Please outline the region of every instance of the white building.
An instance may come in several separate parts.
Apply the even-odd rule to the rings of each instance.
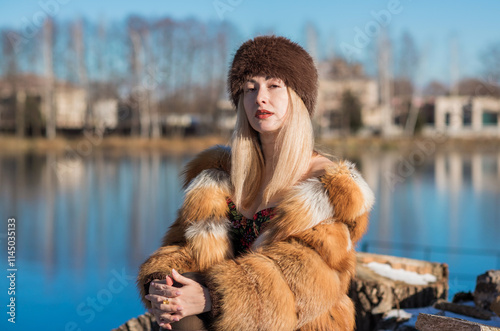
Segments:
[[[450,135],[485,135],[500,136],[500,98],[496,98],[485,96],[478,97],[464,96],[444,96],[436,98],[435,105],[435,130],[446,133]]]
[[[87,93],[84,89],[67,86],[62,87],[56,87],[54,91],[54,97],[56,112],[56,127],[60,129],[80,129],[84,127],[87,107]]]
[[[101,130],[104,129],[115,129],[118,124],[118,99],[101,99],[94,102],[93,107],[93,117],[94,127]]]
[[[339,133],[342,128],[340,121],[342,116],[341,111],[343,94],[348,91],[358,98],[361,106],[361,116],[364,128],[379,129],[381,126],[381,114],[379,100],[378,85],[376,81],[368,78],[347,78],[345,79],[338,79],[332,80],[323,79],[319,81],[318,99],[315,117],[315,121],[320,126],[321,134],[323,137],[333,136]]]

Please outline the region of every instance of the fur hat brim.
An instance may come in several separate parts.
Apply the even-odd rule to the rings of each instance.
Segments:
[[[317,97],[318,83],[318,75],[316,67],[312,58],[302,47],[286,38],[278,36],[261,36],[250,40],[241,45],[234,57],[228,76],[228,92],[230,93],[233,104],[237,108],[238,101],[243,89],[244,84],[253,76],[264,75],[283,80],[286,85],[292,88],[303,101],[311,116],[314,112]]]

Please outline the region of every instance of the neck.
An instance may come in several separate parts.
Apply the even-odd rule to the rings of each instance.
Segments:
[[[266,171],[274,169],[274,165],[273,158],[275,155],[275,147],[277,139],[278,133],[279,132],[272,132],[270,133],[260,134],[260,140],[265,161],[265,165]]]

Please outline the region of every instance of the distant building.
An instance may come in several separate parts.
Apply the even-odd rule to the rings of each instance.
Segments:
[[[118,99],[101,99],[94,102],[92,106],[93,122],[93,126],[97,129],[103,130],[110,129],[116,129],[118,125]]]
[[[219,100],[217,103],[216,117],[214,122],[216,127],[217,133],[225,136],[229,136],[233,130],[235,126],[236,122],[236,112],[230,100]]]
[[[379,129],[381,125],[381,121],[379,105],[378,85],[376,81],[368,78],[353,78],[351,79],[344,79],[332,80],[322,79],[319,83],[318,100],[315,119],[320,128],[321,136],[333,136],[339,134],[342,129],[342,115],[341,111],[342,103],[342,99],[345,92],[349,91],[358,98],[361,106],[361,115],[363,126],[370,129],[375,130]]]
[[[54,89],[54,106],[56,110],[56,129],[69,129],[76,130],[83,129],[86,123],[87,103],[87,92],[83,89],[67,85],[59,86]]]
[[[442,96],[435,99],[435,129],[450,135],[487,135],[500,136],[500,98],[484,96],[477,97],[467,96]]]
[[[55,124],[57,129],[68,130],[83,130],[87,125],[94,128],[113,129],[117,127],[118,119],[118,100],[114,98],[108,98],[100,97],[95,100],[90,100],[87,90],[70,83],[61,81],[56,81],[52,92],[53,106],[55,110]],[[26,127],[36,124],[40,130],[45,127],[47,116],[44,106],[44,99],[46,95],[46,81],[44,77],[32,74],[23,74],[10,79],[4,78],[0,80],[0,130],[13,132],[16,128],[16,117],[21,111],[24,115],[24,122]]]
[[[319,73],[320,75],[317,106],[315,116],[313,120],[316,124],[319,135],[323,137],[329,137],[341,134],[345,128],[346,122],[343,118],[342,109],[342,105],[344,93],[350,91],[359,101],[361,108],[361,116],[362,126],[366,129],[372,132],[380,130],[381,124],[381,114],[379,102],[379,87],[377,81],[368,77],[364,74],[362,65],[357,63],[351,64],[340,58],[319,63]]]

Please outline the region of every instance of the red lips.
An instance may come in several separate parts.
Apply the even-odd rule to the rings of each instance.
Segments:
[[[264,119],[269,117],[273,115],[275,113],[266,110],[264,109],[258,109],[256,112],[255,117],[259,119]]]

